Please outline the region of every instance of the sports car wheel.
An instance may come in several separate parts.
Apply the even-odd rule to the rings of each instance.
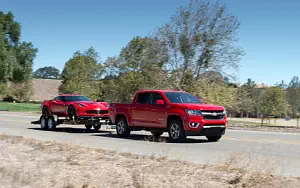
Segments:
[[[76,111],[75,107],[71,105],[71,106],[68,107],[68,116],[70,120],[77,120]]]

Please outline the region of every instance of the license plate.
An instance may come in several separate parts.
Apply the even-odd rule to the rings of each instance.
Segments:
[[[100,120],[99,122],[103,123],[107,122],[105,120]]]

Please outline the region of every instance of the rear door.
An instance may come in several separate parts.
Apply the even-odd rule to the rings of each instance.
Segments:
[[[150,102],[150,93],[148,92],[142,92],[144,93],[139,93],[137,97],[136,102],[132,107],[132,117],[133,125],[136,126],[145,127],[149,126],[149,122],[150,120],[148,116],[148,111],[149,113],[151,105]]]

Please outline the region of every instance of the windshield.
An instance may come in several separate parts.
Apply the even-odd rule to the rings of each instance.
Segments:
[[[84,96],[61,96],[62,100],[62,101],[67,102],[82,101],[91,101],[88,97]]]
[[[194,96],[188,93],[182,92],[165,92],[165,94],[171,103],[194,103],[201,104],[200,100],[198,99]]]

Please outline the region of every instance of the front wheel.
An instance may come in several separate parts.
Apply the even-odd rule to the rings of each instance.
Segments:
[[[101,124],[99,123],[94,123],[93,126],[94,130],[98,131],[101,127]]]
[[[174,120],[169,123],[168,128],[169,137],[172,143],[173,142],[181,142],[185,140],[186,139],[186,135],[184,130],[183,127],[182,122],[178,120]]]
[[[68,107],[68,116],[70,120],[76,120],[77,118],[76,114],[76,110],[74,106],[73,107],[72,105]]]
[[[116,131],[118,136],[122,138],[128,137],[130,135],[130,131],[129,127],[127,123],[127,120],[124,118],[119,118],[116,123]]]
[[[207,139],[212,142],[216,142],[223,136],[206,136]]]

